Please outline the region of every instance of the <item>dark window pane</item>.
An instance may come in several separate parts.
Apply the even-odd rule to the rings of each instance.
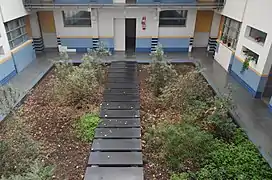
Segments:
[[[91,25],[91,16],[90,12],[86,11],[63,11],[63,15],[64,23],[65,26],[86,26],[90,27]]]
[[[160,20],[159,25],[162,26],[186,26],[187,10],[182,11],[172,10],[168,10],[164,11],[161,11],[160,14]]]

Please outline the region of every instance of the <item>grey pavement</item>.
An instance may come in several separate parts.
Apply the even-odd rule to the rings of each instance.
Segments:
[[[11,79],[9,83],[12,87],[17,89],[20,93],[21,94],[17,102],[19,103],[27,94],[39,81],[48,71],[52,66],[52,64],[50,60],[53,56],[51,56],[51,53],[41,53],[43,54],[38,54],[36,60],[34,61],[25,68],[22,72],[18,73],[15,77]],[[7,116],[3,115],[0,115],[0,121],[4,119]]]

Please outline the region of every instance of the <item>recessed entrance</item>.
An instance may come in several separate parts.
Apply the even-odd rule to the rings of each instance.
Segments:
[[[134,54],[136,45],[136,19],[134,19],[128,18],[130,19],[125,19],[125,43],[126,53],[129,54]]]

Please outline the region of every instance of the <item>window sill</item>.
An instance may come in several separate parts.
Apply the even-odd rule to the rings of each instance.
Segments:
[[[262,42],[257,42],[253,37],[249,36],[244,36],[249,40],[255,42],[255,43],[261,45],[259,46],[264,46],[264,43]]]
[[[228,46],[227,44],[223,43],[224,42],[220,40],[217,42],[219,42],[224,46],[233,52],[237,51],[236,50]]]

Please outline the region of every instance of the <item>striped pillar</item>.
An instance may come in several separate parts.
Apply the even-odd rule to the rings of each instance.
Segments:
[[[216,48],[217,44],[216,40],[218,39],[216,38],[209,37],[209,39],[207,49],[208,52],[213,54],[214,55]]]

